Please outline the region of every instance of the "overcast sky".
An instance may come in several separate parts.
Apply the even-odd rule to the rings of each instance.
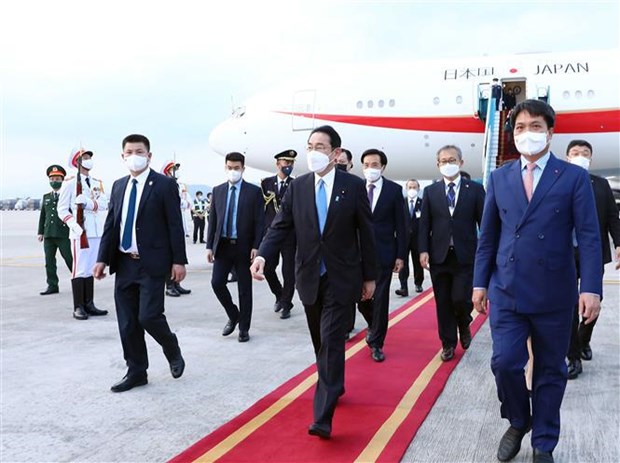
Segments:
[[[486,2],[464,1],[276,1],[185,1],[165,2],[117,0],[102,2],[58,0],[49,1],[5,0],[0,8],[1,197],[29,196],[40,197],[48,188],[44,169],[53,162],[66,166],[70,150],[81,145],[95,151],[93,175],[110,187],[113,180],[128,173],[120,160],[121,138],[130,133],[141,133],[150,137],[156,170],[175,153],[183,182],[213,185],[223,181],[223,158],[211,152],[207,142],[211,129],[230,114],[231,109],[249,96],[307,72],[318,73],[329,64],[504,54],[539,51],[562,51],[619,48],[620,14],[618,1],[493,1]],[[249,171],[247,177],[255,182],[262,173]]]

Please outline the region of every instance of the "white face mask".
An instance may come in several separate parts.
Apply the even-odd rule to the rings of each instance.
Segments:
[[[532,156],[536,155],[543,151],[547,145],[547,132],[528,132],[530,131],[515,135],[514,139],[517,150],[522,154]]]
[[[581,167],[587,171],[589,170],[589,165],[590,167],[591,160],[582,156],[576,156],[571,158],[570,158],[569,162],[580,167]]]
[[[91,170],[93,167],[93,163],[92,159],[82,159],[81,164],[82,167],[88,170]]]
[[[460,166],[456,164],[444,164],[439,167],[440,173],[445,177],[450,178],[455,176],[459,173],[460,169]]]
[[[147,157],[135,155],[131,155],[123,158],[126,165],[130,171],[135,172],[139,172],[146,168],[148,164],[149,160]]]
[[[227,177],[230,183],[236,183],[240,180],[242,176],[242,172],[238,170],[228,170],[227,168],[226,173]]]
[[[310,171],[315,173],[320,172],[326,169],[329,164],[329,156],[321,152],[313,150],[307,153],[307,164]]]
[[[416,199],[418,195],[418,190],[412,189],[408,189],[407,191],[407,195],[410,200]]]
[[[371,168],[365,168],[363,171],[364,176],[368,182],[376,182],[381,176],[381,169]]]

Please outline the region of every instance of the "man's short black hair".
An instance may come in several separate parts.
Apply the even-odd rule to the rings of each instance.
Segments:
[[[341,148],[341,139],[339,135],[334,128],[328,125],[324,125],[316,128],[311,132],[309,138],[315,133],[323,133],[327,135],[330,139],[330,143],[333,148]]]
[[[245,164],[245,156],[242,154],[238,152],[229,152],[225,157],[225,162],[229,161],[236,162],[241,162],[242,166],[246,165]]]
[[[148,152],[150,152],[150,142],[148,138],[146,136],[138,134],[130,134],[123,139],[122,146],[123,151],[124,149],[126,144],[129,143],[143,143],[145,146]]]
[[[523,111],[529,112],[528,113],[533,116],[542,116],[546,121],[548,128],[553,128],[555,124],[555,113],[552,107],[548,104],[540,100],[534,99],[529,99],[523,101],[515,106],[511,112],[510,123],[514,130],[516,117]]]
[[[587,141],[585,140],[577,139],[569,142],[566,151],[567,156],[570,150],[570,149],[576,146],[584,146],[588,148],[589,148],[590,152],[593,153],[592,145]]]
[[[196,193],[196,195],[202,195],[203,194],[202,191],[198,190]]]
[[[361,156],[361,161],[362,165],[365,157],[371,155],[377,155],[380,157],[380,161],[382,166],[386,166],[388,162],[387,157],[384,152],[378,149],[371,148],[363,152]]]
[[[349,162],[352,162],[352,154],[350,150],[343,148],[341,150],[346,156]]]

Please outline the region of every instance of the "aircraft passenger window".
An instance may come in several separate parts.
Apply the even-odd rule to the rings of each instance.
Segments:
[[[357,107],[357,109],[362,109],[363,107],[363,103],[360,99],[360,101],[358,101],[356,105]]]
[[[395,101],[394,99],[390,99],[389,101],[389,105],[390,107],[394,107],[395,105]]]
[[[372,100],[368,100],[367,105],[368,108],[373,108],[373,104],[374,105]]]
[[[594,92],[593,90],[589,90],[587,93],[587,97],[591,99],[592,98],[594,97]]]
[[[578,90],[575,92],[575,96],[577,99],[581,99],[582,97],[582,92],[579,90]]]
[[[457,104],[461,104],[463,100],[462,96],[457,96],[456,98],[456,102]]]
[[[433,103],[436,105],[438,105],[440,101],[439,97],[435,97],[433,100]]]
[[[378,106],[379,108],[383,108],[384,106],[384,102],[383,100],[379,100],[378,102]]]
[[[569,99],[570,97],[570,92],[568,91],[564,91],[563,94],[562,93],[564,99]]]

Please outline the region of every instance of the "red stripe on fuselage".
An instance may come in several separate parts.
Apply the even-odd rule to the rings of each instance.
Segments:
[[[390,117],[325,114],[295,113],[280,111],[275,111],[283,114],[326,121],[382,128],[435,132],[478,133],[484,133],[484,122],[472,116],[417,117]],[[558,113],[554,133],[558,134],[567,133],[603,133],[620,131],[620,109],[591,111]]]

